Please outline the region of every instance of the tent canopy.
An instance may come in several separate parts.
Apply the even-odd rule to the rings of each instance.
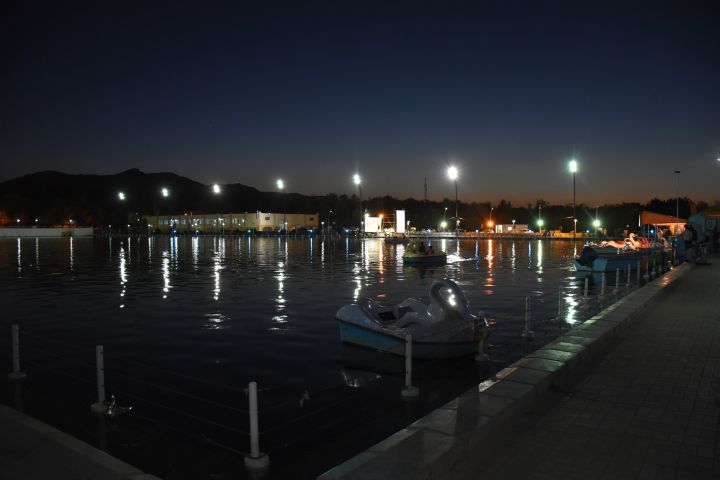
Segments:
[[[640,214],[640,221],[641,225],[658,225],[665,226],[683,224],[687,224],[687,219],[685,219],[673,216],[655,213],[646,211],[642,211]]]

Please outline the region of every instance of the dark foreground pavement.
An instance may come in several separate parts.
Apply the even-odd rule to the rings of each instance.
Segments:
[[[516,418],[498,435],[487,441],[478,455],[456,462],[446,477],[460,480],[473,479],[720,479],[720,442],[718,436],[720,413],[720,257],[715,255],[712,266],[695,266],[675,285],[642,312],[639,319],[601,358],[583,380],[567,391],[551,391],[527,413]]]

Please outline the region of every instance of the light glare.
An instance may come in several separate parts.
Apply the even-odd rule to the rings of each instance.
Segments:
[[[359,185],[361,183],[361,179],[359,173],[358,175],[357,173],[353,175],[353,180],[355,185]]]
[[[279,190],[283,190],[285,185],[283,180],[282,179],[278,179],[277,182],[277,187]]]
[[[572,159],[569,163],[569,169],[571,173],[576,173],[578,169],[578,165],[576,160],[574,159]]]
[[[221,193],[221,188],[218,184],[214,184],[213,183],[212,188],[213,193],[217,194]]]
[[[447,171],[448,177],[452,180],[456,180],[458,177],[458,171],[456,167],[454,166],[450,166]]]

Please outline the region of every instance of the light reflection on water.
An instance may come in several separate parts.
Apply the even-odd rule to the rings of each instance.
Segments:
[[[108,343],[123,341],[138,356],[155,356],[153,342],[162,342],[165,349],[182,352],[182,357],[203,365],[205,351],[233,346],[223,359],[250,377],[279,381],[285,374],[326,379],[334,375],[341,348],[334,313],[342,306],[366,296],[394,303],[411,296],[425,298],[433,279],[450,278],[459,281],[474,311],[483,310],[495,324],[491,338],[499,356],[509,360],[525,353],[519,334],[523,328],[525,296],[529,296],[533,329],[548,340],[560,333],[560,327],[549,321],[557,316],[560,286],[566,327],[589,317],[593,306],[582,300],[583,279],[575,277],[570,260],[576,249],[571,243],[539,240],[433,240],[444,251],[453,253],[446,266],[409,267],[402,264],[403,245],[385,245],[382,240],[328,239],[320,236],[308,239],[213,237],[82,239],[21,239],[0,241],[0,282],[11,319],[22,314],[26,326],[49,334],[83,332],[82,336],[103,338]],[[290,351],[278,348],[280,334]],[[35,255],[22,255],[24,249],[35,249]],[[591,294],[599,288],[591,278]]]

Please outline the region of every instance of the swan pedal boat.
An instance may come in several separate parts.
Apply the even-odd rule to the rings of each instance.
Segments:
[[[419,359],[434,359],[455,358],[478,353],[488,332],[488,324],[483,315],[473,315],[470,311],[467,299],[457,284],[451,280],[434,281],[430,289],[430,305],[414,298],[408,298],[395,305],[384,305],[371,299],[363,299],[356,304],[345,305],[337,311],[336,318],[339,323],[341,341],[347,343],[396,355],[405,355],[406,334],[412,335],[412,357]]]

